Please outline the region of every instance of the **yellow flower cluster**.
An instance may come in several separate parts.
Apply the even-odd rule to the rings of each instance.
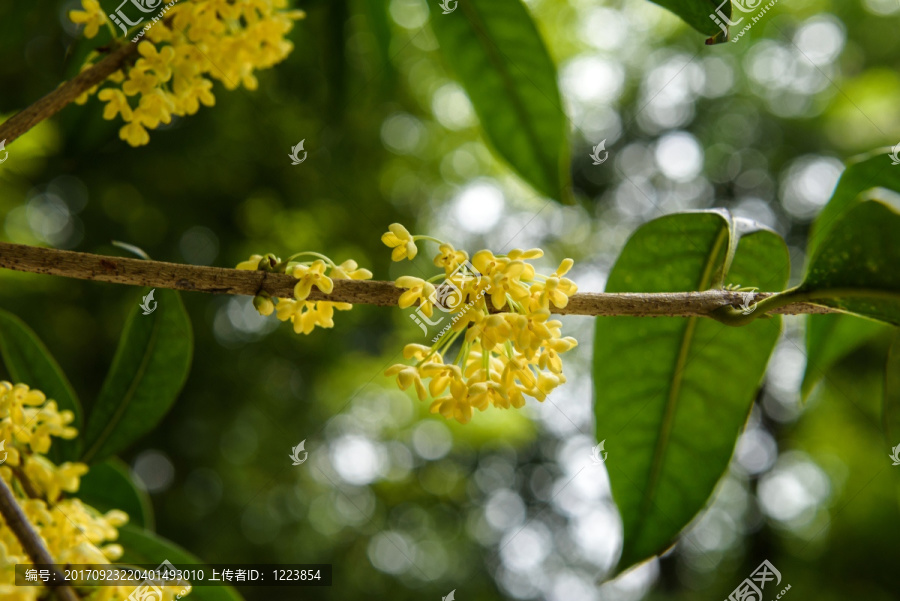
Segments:
[[[432,397],[431,411],[466,424],[472,417],[475,409],[482,411],[491,405],[499,408],[522,407],[528,395],[542,402],[552,390],[566,381],[560,355],[578,345],[574,337],[561,337],[561,322],[551,319],[551,307],[564,308],[578,287],[565,276],[574,263],[566,258],[553,274],[540,275],[528,261],[543,256],[541,249],[513,250],[505,255],[495,255],[487,250],[478,251],[470,260],[468,254],[446,243],[427,236],[412,236],[401,224],[392,224],[381,240],[391,249],[394,261],[417,256],[416,241],[425,238],[441,245],[433,263],[445,271],[427,281],[411,276],[398,277],[394,285],[406,289],[399,299],[399,307],[406,308],[418,304],[417,313],[431,318],[434,307],[444,312],[450,320],[432,346],[409,344],[404,349],[405,359],[415,359],[414,365],[396,364],[386,370],[385,375],[396,376],[400,389],[414,388],[420,400]],[[446,363],[444,357],[458,339],[459,349],[454,360]]]
[[[163,18],[146,23],[138,37],[123,43],[137,43],[141,36],[147,35],[138,45],[139,57],[134,65],[113,74],[105,83],[114,84],[101,90],[97,98],[106,103],[103,116],[112,121],[118,114],[126,124],[120,130],[120,137],[134,147],[147,144],[149,140],[148,130],[171,122],[173,116],[193,115],[201,105],[212,106],[215,102],[212,78],[219,80],[230,91],[242,85],[249,90],[256,90],[258,83],[253,71],[271,67],[287,57],[294,45],[284,37],[293,28],[293,21],[304,17],[303,11],[287,9],[287,0],[191,0],[169,7]],[[82,0],[83,10],[70,11],[69,17],[74,23],[85,24],[85,36],[90,38],[98,33],[100,25],[110,23],[96,0]],[[75,101],[83,104],[100,86],[95,86]],[[93,53],[84,68],[89,68],[101,54]]]
[[[55,563],[88,564],[105,565],[120,557],[124,550],[113,542],[118,536],[117,527],[127,522],[128,517],[123,511],[113,510],[103,513],[73,497],[61,498],[63,492],[74,493],[79,489],[80,479],[88,470],[85,464],[68,462],[57,466],[44,456],[50,449],[52,436],[71,440],[78,432],[68,425],[73,421],[72,411],[60,411],[55,401],[47,399],[44,394],[25,385],[0,381],[0,462],[0,476],[12,492],[31,525],[40,536]],[[31,560],[12,531],[0,516],[0,599],[15,601],[34,601],[47,595],[45,587],[15,586],[15,564],[30,564]],[[82,591],[82,598],[98,601],[125,600],[135,586],[104,586]],[[171,601],[182,589],[167,586],[163,600]]]
[[[55,401],[48,401],[43,393],[22,384],[13,385],[7,382],[0,382],[0,439],[4,444],[7,456],[3,466],[22,470],[36,490],[52,504],[58,499],[62,491],[73,492],[78,488],[80,476],[87,472],[87,465],[67,462],[57,467],[40,455],[47,453],[51,445],[51,436],[69,439],[74,438],[78,431],[68,425],[74,417],[71,411],[59,411]],[[20,446],[28,450],[20,453]]]
[[[294,299],[277,299],[277,306],[272,298],[266,295],[261,295],[254,298],[254,305],[261,315],[268,316],[274,312],[279,320],[292,322],[295,333],[309,334],[317,326],[330,329],[334,324],[333,320],[334,310],[346,311],[352,309],[352,304],[343,302],[315,301],[306,301],[314,286],[323,293],[329,294],[333,288],[333,280],[338,279],[367,280],[372,278],[372,272],[359,267],[355,261],[349,260],[337,265],[326,256],[308,252],[295,255],[283,262],[273,255],[252,255],[248,260],[238,264],[236,269],[287,273],[298,280],[294,288]],[[314,255],[320,258],[309,262],[295,262],[294,259],[302,255]]]

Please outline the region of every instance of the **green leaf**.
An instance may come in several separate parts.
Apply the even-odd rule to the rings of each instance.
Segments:
[[[122,450],[155,427],[171,407],[186,380],[190,367],[193,343],[190,321],[178,293],[170,290],[158,290],[157,310],[145,316],[136,304],[128,319],[109,372],[88,420],[85,432],[85,446],[84,461],[99,461]]]
[[[898,325],[900,321],[900,259],[900,245],[896,242],[900,234],[900,215],[882,202],[870,200],[858,203],[841,216],[823,237],[815,253],[810,260],[806,278],[800,286],[784,297],[800,300],[806,300]]]
[[[896,332],[887,358],[885,376],[883,410],[882,414],[885,436],[892,447],[900,443],[900,332]]]
[[[374,39],[375,56],[380,79],[384,82],[394,82],[396,78],[396,72],[392,63],[390,49],[392,37],[391,26],[391,19],[388,13],[388,2],[384,0],[357,0],[353,5],[356,11],[363,16]]]
[[[717,41],[725,41],[724,32],[709,15],[715,14],[721,4],[721,13],[728,17],[732,15],[732,2],[723,2],[723,0],[651,0],[655,3],[674,13],[695,30],[709,36],[715,36]]]
[[[125,551],[119,563],[134,564],[151,564],[158,565],[167,560],[173,564],[177,569],[183,569],[189,566],[193,569],[199,569],[203,567],[203,563],[196,557],[170,541],[162,538],[151,532],[127,524],[119,528],[119,537],[118,542],[124,547]],[[232,586],[223,585],[221,586],[194,586],[186,598],[195,601],[244,601]]]
[[[806,341],[807,365],[801,390],[802,398],[806,399],[820,380],[834,364],[871,340],[891,330],[890,326],[874,321],[847,315],[808,315],[807,320]],[[887,154],[891,149],[882,148],[849,161],[837,184],[830,200],[819,214],[811,227],[807,252],[807,256],[811,258],[817,254],[822,241],[848,210],[866,199],[866,192],[879,187],[900,193],[900,170],[893,169]]]
[[[557,84],[556,68],[528,11],[520,0],[462,0],[453,13],[443,14],[434,9],[431,19],[432,28],[440,44],[442,55],[467,92],[486,135],[498,154],[506,160],[518,174],[540,193],[558,200],[569,182],[567,131],[568,127]]]
[[[80,431],[83,419],[81,405],[73,388],[62,370],[47,348],[30,327],[13,314],[0,310],[0,355],[14,383],[24,383],[45,393],[49,399],[55,400],[59,409],[72,411],[75,417],[70,425]],[[49,455],[52,460],[59,462],[76,459],[80,452],[80,439],[68,440],[54,438]]]
[[[836,314],[818,315],[807,315],[806,342],[807,363],[801,390],[802,399],[806,400],[817,384],[828,372],[831,367],[853,352],[873,339],[893,329],[890,325],[860,317]]]
[[[891,150],[883,148],[850,160],[842,174],[829,201],[817,217],[810,231],[807,253],[808,258],[814,256],[828,233],[837,223],[840,216],[858,203],[867,199],[859,195],[874,188],[884,188],[900,194],[900,169],[892,168],[891,162],[887,154]]]
[[[597,440],[606,440],[610,485],[624,523],[624,547],[619,566],[624,568],[664,551],[706,503],[728,465],[739,433],[743,428],[770,355],[780,335],[781,318],[758,319],[743,327],[731,327],[709,318],[664,318],[602,317],[597,319],[593,368]],[[707,289],[721,285],[721,280],[768,290],[782,290],[789,276],[789,257],[783,240],[777,234],[723,212],[673,214],[644,224],[628,241],[610,275],[606,292],[668,292]]]
[[[151,501],[146,492],[136,487],[131,479],[129,467],[118,458],[111,458],[90,467],[90,471],[82,477],[77,496],[83,501],[101,511],[107,511],[118,508],[128,514],[130,518],[129,523],[152,530],[154,524]]]

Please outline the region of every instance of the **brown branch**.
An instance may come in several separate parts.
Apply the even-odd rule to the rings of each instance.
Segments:
[[[273,297],[292,298],[296,280],[290,275],[115,257],[0,242],[0,268],[81,279],[148,287],[234,295],[256,295],[264,292]],[[576,293],[564,309],[555,309],[554,313],[602,316],[706,316],[724,305],[739,308],[745,299],[744,293],[721,290],[710,290],[701,292],[645,293]],[[396,307],[402,290],[385,281],[335,280],[333,292],[327,295],[314,288],[308,299]],[[833,313],[838,310],[810,303],[795,303],[774,309],[772,313],[791,314]],[[757,302],[773,294],[757,292],[753,300]]]
[[[106,79],[112,74],[122,68],[137,50],[137,44],[126,42],[100,61],[12,117],[0,125],[0,141],[5,140],[8,145],[40,122],[54,115],[85,92]]]
[[[40,498],[40,495],[26,475],[21,467],[17,466],[9,466],[22,488],[26,495],[31,498]]]
[[[34,564],[54,564],[54,560],[46,548],[44,543],[27,518],[6,481],[0,478],[0,514]],[[79,601],[79,598],[74,590],[68,585],[60,585],[55,588],[58,597],[64,601]],[[55,581],[64,581],[63,575],[54,569]]]

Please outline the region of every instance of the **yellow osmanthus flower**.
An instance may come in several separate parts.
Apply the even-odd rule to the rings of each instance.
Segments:
[[[138,51],[142,58],[138,59],[135,64],[134,69],[143,71],[152,70],[159,82],[166,82],[170,80],[172,76],[172,63],[175,57],[175,51],[172,46],[163,46],[162,50],[158,50],[152,43],[145,41],[139,42]]]
[[[409,257],[409,245],[415,246],[415,240],[428,239],[441,245],[433,263],[445,271],[427,280],[410,276],[399,277],[394,285],[405,289],[398,304],[403,309],[419,302],[417,313],[432,318],[432,307],[438,307],[449,321],[430,347],[418,344],[406,345],[404,355],[407,360],[415,359],[414,365],[396,364],[386,370],[385,375],[395,377],[401,390],[414,388],[420,400],[431,399],[430,411],[466,424],[472,417],[475,409],[523,407],[526,395],[542,401],[557,387],[566,381],[560,356],[578,345],[573,337],[562,337],[560,321],[550,319],[552,308],[563,308],[577,289],[575,283],[564,277],[574,263],[566,258],[552,275],[540,275],[529,261],[544,256],[540,249],[515,249],[504,255],[496,255],[488,250],[478,251],[469,263],[467,252],[455,249],[451,244],[426,236],[412,236],[401,224],[392,224],[381,240],[393,250],[392,258],[396,261]],[[444,361],[452,346],[456,352],[454,361]]]
[[[76,10],[70,11],[68,15],[70,20],[76,24],[85,25],[84,34],[86,38],[92,38],[96,36],[99,31],[99,28],[107,22],[107,16],[97,0],[82,0],[82,4],[83,10]]]
[[[67,462],[57,466],[45,456],[51,445],[51,437],[70,439],[78,434],[70,425],[74,417],[71,411],[60,411],[55,401],[47,399],[43,393],[24,385],[0,381],[0,439],[4,442],[5,460],[0,467],[0,477],[8,486],[31,526],[36,531],[56,564],[88,564],[104,566],[118,559],[123,553],[122,547],[114,542],[118,537],[118,528],[128,521],[128,515],[118,510],[101,512],[70,495],[78,491],[81,477],[89,470],[85,464]],[[31,559],[4,519],[0,516],[0,600],[33,601],[47,597],[49,589],[39,586],[15,586],[15,564],[32,564]],[[124,601],[136,587],[124,586],[79,587],[80,598],[94,601]],[[166,585],[160,601],[171,601],[184,589]]]
[[[544,284],[538,284],[538,289],[543,294],[537,298],[542,306],[548,302],[559,308],[564,308],[568,302],[568,297],[572,295],[577,291],[577,287],[569,278],[562,277],[570,270],[574,263],[572,259],[565,259],[557,270],[549,277],[545,280]]]
[[[323,260],[318,260],[308,265],[302,264],[294,266],[290,274],[299,280],[294,289],[295,298],[300,301],[305,300],[309,295],[314,285],[321,291],[327,294],[331,292],[333,288],[333,281],[325,275],[326,266]]]
[[[367,280],[371,279],[373,275],[371,271],[363,268],[359,268],[357,262],[351,259],[333,267],[330,274],[331,280],[340,279]],[[336,309],[346,311],[352,309],[352,304],[343,302],[330,303]]]
[[[138,57],[134,64],[106,80],[98,98],[107,103],[103,118],[110,120],[119,115],[125,123],[119,132],[120,138],[135,147],[149,143],[149,130],[171,122],[172,117],[196,114],[201,105],[214,106],[213,80],[219,80],[229,91],[241,86],[251,91],[258,87],[255,70],[270,68],[285,59],[294,46],[285,36],[292,30],[295,21],[304,17],[303,11],[289,10],[287,0],[193,0],[181,2],[167,9],[161,19],[142,23],[143,29],[135,29],[123,43],[138,43]],[[107,18],[96,0],[82,0],[84,11],[70,11],[69,17],[74,23],[86,23],[85,35],[92,38]],[[98,90],[99,85],[81,95],[75,102],[83,103]],[[102,55],[92,52],[83,68],[88,68]],[[106,90],[121,91],[117,95]]]
[[[151,72],[145,67],[136,66],[129,70],[128,79],[123,83],[122,88],[123,92],[128,96],[141,95],[152,93],[160,82],[159,78],[156,74]],[[141,46],[151,44],[148,42],[141,42]]]
[[[335,310],[345,311],[352,309],[352,304],[344,302],[320,301],[307,301],[313,287],[328,295],[333,289],[333,281],[342,279],[365,280],[371,279],[373,274],[368,269],[360,268],[355,261],[349,260],[337,265],[327,257],[313,253],[299,253],[284,261],[271,254],[263,255],[253,254],[249,259],[238,264],[237,269],[254,271],[258,270],[267,272],[288,273],[298,280],[294,287],[294,299],[273,299],[265,294],[254,297],[254,306],[261,315],[268,316],[274,312],[277,318],[282,321],[291,321],[295,332],[299,334],[310,334],[316,327],[329,328],[334,326],[333,318]],[[310,262],[298,262],[293,260],[302,255],[314,255],[320,258]]]
[[[264,269],[262,261],[264,257],[261,255],[254,254],[246,261],[240,262],[236,267],[236,269],[241,270],[247,270],[254,271],[258,269],[262,270]],[[278,261],[276,257],[276,262]]]
[[[143,126],[138,121],[133,121],[120,129],[120,138],[126,141],[132,146],[139,146],[147,144],[149,141],[149,134]]]
[[[418,251],[414,237],[407,231],[405,227],[398,223],[394,223],[389,226],[389,231],[383,234],[381,239],[384,244],[393,249],[392,256],[392,261],[400,261],[405,258],[414,259]]]
[[[440,267],[452,271],[469,259],[468,255],[465,251],[457,250],[450,244],[444,243],[439,246],[440,253],[434,258],[433,262],[436,267]]]
[[[433,284],[412,276],[402,276],[396,280],[396,286],[407,289],[401,295],[399,302],[399,307],[404,309],[410,307],[418,300],[421,312],[429,317],[433,314],[433,301],[436,290]]]
[[[105,119],[110,120],[116,117],[117,114],[121,114],[123,119],[127,120],[131,120],[133,116],[132,110],[127,98],[124,93],[120,90],[112,88],[107,88],[98,93],[98,98],[103,101],[107,102],[103,115]]]

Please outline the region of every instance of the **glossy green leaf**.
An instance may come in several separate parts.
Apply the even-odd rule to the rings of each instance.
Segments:
[[[885,435],[889,443],[892,447],[900,444],[900,332],[895,331],[894,339],[887,357],[884,387],[884,396],[882,416]]]
[[[886,334],[892,327],[882,323],[853,316],[832,314],[807,316],[806,346],[807,364],[801,391],[805,400],[816,385],[832,365],[877,336]],[[810,258],[816,255],[821,242],[838,222],[842,215],[872,194],[878,194],[873,188],[884,188],[900,194],[900,170],[894,169],[887,154],[890,149],[880,149],[849,161],[828,203],[814,221],[810,232],[807,254]]]
[[[814,256],[830,230],[837,224],[839,217],[856,204],[867,199],[863,193],[874,188],[884,188],[900,194],[900,169],[892,165],[887,153],[891,149],[880,149],[849,161],[837,184],[830,200],[818,215],[810,231],[807,253],[808,258]]]
[[[815,253],[811,258],[805,280],[792,296],[894,324],[900,324],[900,255],[900,214],[882,202],[870,200],[855,205],[839,218],[823,237]]]
[[[770,355],[780,334],[781,318],[759,319],[743,327],[731,327],[707,318],[664,318],[602,317],[597,319],[593,368],[597,440],[605,440],[611,489],[624,523],[624,546],[620,565],[622,569],[664,551],[707,502],[729,462],[739,433],[743,428]],[[666,292],[707,289],[720,285],[720,279],[768,290],[782,290],[789,276],[789,257],[783,240],[776,234],[743,220],[734,221],[727,213],[709,212],[670,215],[645,224],[628,240],[609,277],[607,292]]]
[[[728,0],[651,0],[655,3],[674,13],[686,23],[699,32],[709,36],[717,36],[717,41],[724,41],[724,33],[718,24],[709,15],[714,15],[721,20],[716,13],[718,8],[727,17],[732,16],[732,3]]]
[[[117,542],[123,546],[125,551],[119,563],[132,564],[151,564],[158,565],[166,561],[172,563],[176,569],[201,569],[204,564],[196,557],[172,542],[162,538],[152,532],[127,524],[119,529],[119,538]],[[241,596],[232,586],[194,586],[186,598],[195,601],[243,601]]]
[[[558,200],[568,187],[567,121],[558,89],[556,68],[527,9],[520,0],[463,0],[448,14],[442,14],[438,6],[432,5],[431,26],[440,44],[442,55],[468,94],[486,136],[498,154],[507,161],[518,174],[541,194]]]
[[[116,458],[111,458],[91,466],[89,472],[82,477],[77,496],[84,502],[101,511],[116,509],[122,510],[129,515],[129,523],[143,528],[152,529],[154,525],[151,501],[148,494],[133,484],[128,465]]]
[[[24,383],[45,393],[49,399],[55,400],[59,409],[72,411],[74,415],[71,425],[80,431],[82,426],[82,414],[81,405],[75,392],[66,376],[50,352],[30,327],[17,317],[0,309],[0,355],[8,372],[14,383]],[[67,440],[54,437],[49,457],[58,462],[75,459],[79,454],[79,439]]]
[[[193,342],[190,321],[178,293],[170,290],[156,290],[157,309],[148,315],[142,314],[137,302],[128,319],[109,372],[87,422],[85,430],[85,448],[84,461],[99,461],[122,450],[155,427],[171,407],[186,380],[191,363]]]
[[[807,364],[801,388],[802,399],[807,399],[817,384],[828,372],[831,367],[845,357],[874,338],[893,330],[893,326],[880,322],[855,316],[835,314],[809,315],[806,330],[806,344]]]

